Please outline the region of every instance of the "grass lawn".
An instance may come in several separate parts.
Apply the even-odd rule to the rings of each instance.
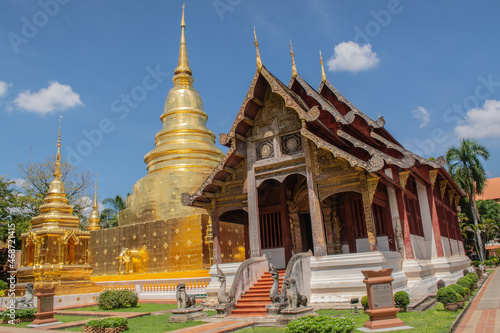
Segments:
[[[458,310],[457,312],[451,312],[444,310],[443,305],[439,303],[431,309],[425,312],[413,312],[399,313],[398,316],[405,324],[415,328],[410,332],[415,333],[448,333],[454,320],[455,320],[462,310]],[[364,322],[370,317],[362,311],[357,315],[352,314],[349,310],[318,310],[317,313],[321,315],[330,316],[339,316],[341,315],[353,319],[355,322],[356,328],[363,326]],[[261,333],[284,332],[284,328],[272,327],[252,327],[237,331],[241,333]],[[400,332],[398,331],[389,331],[392,332]]]
[[[111,312],[153,312],[160,311],[169,310],[177,308],[177,304],[166,304],[146,303],[142,303],[137,305],[137,307],[133,308],[124,308],[108,310],[102,310],[97,307],[99,306],[93,306],[73,309],[63,310],[66,311],[88,311]]]
[[[204,322],[196,321],[192,321],[184,323],[168,323],[168,317],[172,314],[166,314],[164,315],[151,315],[140,317],[128,319],[128,325],[129,329],[125,332],[130,333],[158,333],[180,329],[197,325],[202,324]],[[66,329],[65,331],[70,331],[81,332],[83,327],[74,327]]]

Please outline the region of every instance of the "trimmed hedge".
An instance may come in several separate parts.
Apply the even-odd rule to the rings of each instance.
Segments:
[[[437,301],[443,304],[453,303],[458,302],[459,295],[451,288],[449,287],[450,286],[439,289],[436,296]]]
[[[314,316],[309,315],[310,316],[301,317],[292,321],[288,323],[285,329],[285,333],[322,333],[326,332],[333,333],[345,333],[352,332],[355,328],[355,324],[353,320],[349,318],[343,317]]]
[[[449,287],[453,289],[455,292],[463,297],[465,296],[466,292],[464,287],[459,284],[453,284],[449,286]]]
[[[471,272],[467,273],[465,277],[469,278],[470,279],[475,283],[477,283],[479,279],[478,274],[474,272]]]
[[[30,308],[28,309],[23,309],[15,310],[14,315],[14,319],[35,319],[36,308]],[[6,310],[1,314],[2,320],[6,321],[13,320],[10,316],[11,313],[10,310]]]
[[[397,308],[405,309],[410,303],[410,299],[408,293],[407,293],[404,291],[399,291],[394,294],[394,302]]]
[[[85,323],[85,327],[86,326],[94,328],[112,328],[126,326],[128,325],[128,320],[125,318],[113,317],[110,317],[106,318],[98,319],[94,320],[90,320]]]
[[[457,285],[458,284],[465,288],[470,288],[468,289],[473,290],[474,282],[468,277],[462,277],[457,281]]]
[[[119,308],[127,308],[136,307],[138,302],[137,294],[131,291],[127,290],[122,290],[118,291],[105,291],[101,293],[98,297],[98,306],[100,309],[107,310]]]
[[[369,305],[368,299],[367,296],[363,296],[361,300],[361,303],[364,308],[368,309]]]

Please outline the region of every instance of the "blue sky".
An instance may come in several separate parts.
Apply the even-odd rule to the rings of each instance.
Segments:
[[[187,48],[196,88],[200,92],[209,118],[208,127],[216,134],[228,131],[242,102],[255,71],[254,25],[257,32],[262,60],[266,68],[286,84],[292,75],[288,41],[292,40],[298,72],[312,87],[318,87],[321,79],[319,49],[323,55],[329,81],[355,105],[375,120],[380,113],[386,120],[386,128],[407,148],[426,157],[443,155],[449,146],[458,144],[460,136],[474,136],[490,150],[492,157],[485,165],[490,177],[499,177],[500,117],[500,21],[498,17],[500,5],[497,1],[282,1],[212,0],[186,2]],[[20,162],[45,160],[48,155],[55,154],[59,112],[63,115],[63,159],[76,152],[70,160],[83,170],[98,174],[100,198],[126,194],[147,171],[142,157],[154,147],[154,136],[161,127],[160,117],[177,62],[180,33],[181,1],[92,1],[47,0],[35,1],[3,0],[0,5],[0,137],[1,174],[13,179],[18,178],[17,167]],[[136,96],[126,103],[127,96]]]

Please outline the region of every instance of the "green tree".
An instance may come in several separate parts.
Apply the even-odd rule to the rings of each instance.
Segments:
[[[462,139],[459,147],[452,147],[447,151],[446,158],[448,165],[449,171],[458,186],[465,191],[470,203],[474,225],[477,227],[480,222],[480,217],[477,209],[475,197],[483,192],[486,180],[486,173],[480,159],[489,160],[489,151],[482,145],[473,139]],[[484,250],[481,238],[481,229],[476,227],[475,234],[478,252],[481,261],[484,261]]]
[[[105,228],[116,227],[118,224],[118,213],[122,210],[126,208],[126,202],[120,195],[116,195],[115,198],[107,198],[102,201],[103,205],[109,206],[102,211],[100,215],[101,221],[101,225]],[[129,195],[131,194],[127,194],[127,196]]]
[[[14,186],[14,182],[7,179],[6,176],[0,176],[0,240],[5,241],[7,240],[9,233],[9,225],[15,224],[15,248],[20,249],[21,245],[20,238],[21,234],[29,230],[31,217],[34,215],[32,207],[31,207],[29,198],[23,195]]]

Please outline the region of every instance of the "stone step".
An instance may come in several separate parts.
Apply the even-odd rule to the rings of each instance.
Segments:
[[[270,301],[269,293],[264,296],[256,296],[244,295],[239,301],[238,299],[238,304],[243,301],[245,302],[256,301],[261,301],[265,299]]]

